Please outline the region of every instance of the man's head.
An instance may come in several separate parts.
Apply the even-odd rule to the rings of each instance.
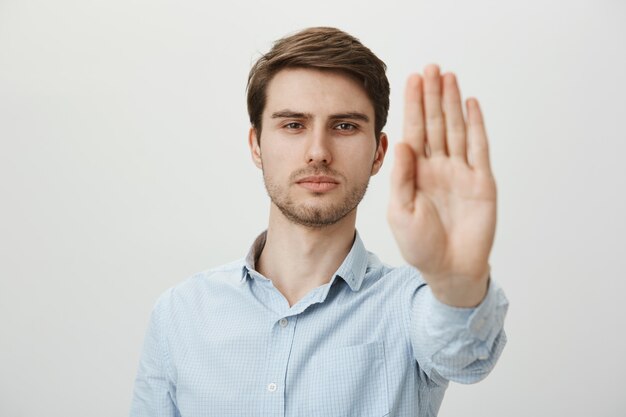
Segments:
[[[251,125],[256,131],[258,141],[261,137],[263,112],[267,101],[267,88],[271,80],[279,71],[289,68],[305,68],[341,72],[353,77],[363,88],[373,105],[375,114],[374,130],[377,142],[387,119],[389,104],[390,87],[385,72],[387,66],[357,39],[339,29],[327,27],[316,27],[304,30],[275,42],[273,48],[256,62],[249,73],[247,91],[247,104]]]
[[[380,171],[387,147],[387,136],[381,131],[386,121],[389,102],[389,85],[384,73],[385,65],[354,38],[336,29],[328,28],[316,28],[306,30],[277,42],[272,50],[255,64],[249,76],[248,104],[252,126],[250,130],[249,141],[253,161],[262,170],[267,191],[273,203],[269,216],[281,216],[293,223],[312,228],[320,228],[332,225],[344,219],[354,222],[357,206],[365,193],[370,177]]]

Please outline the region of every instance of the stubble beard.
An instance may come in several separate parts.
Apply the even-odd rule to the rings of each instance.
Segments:
[[[311,228],[321,228],[332,225],[340,221],[356,208],[365,195],[369,182],[369,180],[361,184],[357,184],[348,190],[347,194],[343,200],[337,203],[329,203],[323,206],[319,205],[308,205],[304,203],[297,204],[290,195],[288,188],[284,188],[273,182],[266,176],[264,170],[263,175],[266,190],[272,202],[288,220],[296,224]],[[309,169],[301,170],[293,173],[290,177],[289,185],[294,184],[297,178],[301,178],[310,175],[325,175],[342,178],[345,185],[345,177],[333,170],[327,167],[320,167],[313,170]],[[312,193],[315,198],[324,198],[323,193]]]

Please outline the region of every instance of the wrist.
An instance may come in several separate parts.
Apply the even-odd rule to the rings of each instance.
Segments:
[[[462,308],[472,308],[478,306],[486,296],[488,290],[490,275],[490,268],[487,268],[486,272],[477,278],[455,277],[442,278],[424,275],[424,277],[436,299],[442,303],[450,306]]]

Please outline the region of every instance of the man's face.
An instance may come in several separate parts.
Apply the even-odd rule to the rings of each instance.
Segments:
[[[352,77],[335,72],[296,68],[280,70],[268,84],[266,105],[262,117],[262,133],[259,147],[255,130],[251,128],[249,141],[254,162],[263,172],[265,185],[273,204],[292,222],[306,226],[318,228],[333,224],[352,213],[364,195],[371,175],[377,173],[381,166],[387,146],[387,138],[383,133],[377,147],[374,129],[374,109],[363,88]]]

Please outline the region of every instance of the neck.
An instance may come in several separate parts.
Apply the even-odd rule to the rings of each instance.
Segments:
[[[296,224],[287,219],[273,203],[270,210],[270,218],[265,245],[256,265],[257,271],[272,281],[273,285],[285,296],[290,306],[294,304],[311,290],[329,282],[351,249],[355,233],[356,209],[335,224],[318,228],[312,228]]]

